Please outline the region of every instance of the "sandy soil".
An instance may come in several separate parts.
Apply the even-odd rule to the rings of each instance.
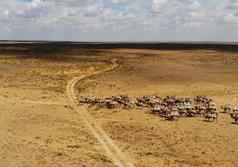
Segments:
[[[101,51],[96,55],[91,55],[81,52],[79,54],[35,57],[22,55],[12,56],[0,55],[0,142],[0,166],[15,167],[28,167],[89,166],[114,166],[113,161],[106,153],[101,144],[91,132],[71,105],[67,95],[66,88],[68,81],[74,78],[93,73],[107,68],[111,65],[109,60],[117,59],[120,65],[116,70],[85,79],[77,84],[78,95],[91,95],[100,97],[123,94],[131,96],[150,95],[155,94],[163,96],[170,95],[184,96],[207,95],[213,97],[218,104],[231,103],[238,104],[238,57],[237,53],[220,52],[203,50],[185,51],[129,50],[125,49]],[[112,110],[92,108],[86,110],[94,120],[96,125],[100,124],[107,134],[121,150],[137,166],[155,167],[159,166],[172,167],[214,166],[223,167],[234,167],[238,166],[237,158],[238,154],[238,142],[237,138],[238,126],[231,123],[229,115],[221,114],[217,123],[204,122],[202,118],[181,119],[176,122],[165,121],[145,110],[132,110],[118,109]]]
[[[82,56],[78,58],[70,57],[58,59],[55,58],[51,59],[17,56],[6,56],[2,55],[0,58],[0,108],[1,109],[0,116],[0,148],[0,166],[13,167],[19,166],[20,167],[35,167],[84,166],[113,166],[112,161],[106,155],[98,142],[95,138],[88,130],[78,115],[69,104],[68,98],[65,93],[67,81],[73,77],[82,75],[96,71],[108,66],[104,61],[95,62],[91,59]]]
[[[151,95],[155,94],[161,96],[172,95],[190,97],[198,95],[206,95],[212,97],[220,105],[227,103],[238,104],[238,67],[237,69],[238,59],[237,54],[211,51],[165,51],[127,50],[111,51],[112,54],[121,53],[121,67],[113,72],[94,77],[79,84],[79,88],[80,95],[86,95],[102,97],[121,94],[130,96]],[[89,108],[89,112],[103,124],[105,129],[118,144],[135,160],[136,166],[181,166],[185,167],[198,166],[202,166],[206,167],[211,166],[227,166],[234,167],[238,165],[236,156],[238,156],[237,148],[238,142],[237,137],[238,131],[238,127],[230,122],[233,122],[228,115],[221,114],[217,123],[210,123],[204,122],[202,118],[181,119],[177,122],[167,122],[158,117],[151,115],[149,111],[133,110],[110,110],[94,108]]]

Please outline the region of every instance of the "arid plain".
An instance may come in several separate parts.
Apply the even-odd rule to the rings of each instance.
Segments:
[[[37,55],[22,52],[11,54],[1,53],[0,58],[0,154],[0,166],[13,167],[63,167],[95,166],[99,167],[110,166],[124,166],[153,167],[161,166],[168,167],[191,167],[195,166],[210,167],[238,167],[238,125],[233,124],[229,114],[220,114],[217,122],[205,122],[201,117],[191,118],[182,118],[174,122],[166,121],[146,110],[132,109],[113,109],[113,110],[82,106],[78,104],[73,105],[68,91],[74,88],[75,92],[73,100],[80,96],[87,96],[106,97],[114,95],[127,95],[133,97],[147,95],[157,95],[161,96],[174,95],[180,97],[193,97],[197,95],[205,95],[214,99],[218,106],[227,103],[238,104],[238,52],[232,52],[209,50],[172,50],[126,49],[89,50],[85,49],[68,53],[44,53]],[[69,84],[72,79],[84,76],[90,76],[82,80],[80,78],[71,88]],[[112,60],[116,60],[116,67]]]

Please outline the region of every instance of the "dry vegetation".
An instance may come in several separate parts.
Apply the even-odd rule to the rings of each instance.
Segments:
[[[0,63],[2,64],[0,70],[5,71],[3,70],[8,70],[8,74],[1,72],[2,77],[1,81],[3,86],[12,87],[21,85],[23,87],[31,87],[37,89],[43,89],[51,91],[55,91],[63,93],[65,91],[65,87],[68,79],[76,75],[80,75],[89,73],[95,71],[99,70],[105,66],[107,62],[98,62],[86,57],[87,56],[81,55],[83,56],[79,58],[75,57],[59,56],[50,56],[45,58],[26,56],[9,56],[1,57]]]
[[[220,52],[199,50],[195,51],[164,51],[132,50],[120,50],[118,51],[113,51],[113,54],[119,53],[122,55],[121,62],[121,67],[114,72],[94,77],[81,83],[79,87],[81,91],[79,95],[103,97],[122,94],[131,96],[156,95],[162,96],[173,95],[181,97],[192,97],[198,95],[206,95],[214,99],[218,105],[222,105],[226,103],[238,104],[238,67],[237,69],[238,59],[237,54],[233,53]],[[104,124],[104,127],[114,140],[129,153],[136,161],[136,166],[222,166],[237,166],[236,158],[238,155],[237,149],[238,141],[236,140],[238,131],[237,126],[231,123],[232,121],[229,115],[221,114],[217,123],[210,123],[204,122],[202,118],[181,119],[177,122],[168,122],[151,114],[147,111],[135,110],[124,110],[118,109],[112,110],[92,108],[88,111],[95,116],[98,120]]]
[[[1,141],[0,145],[1,149],[0,154],[0,166],[12,167],[19,166],[29,167],[36,166],[42,166],[46,167],[59,166],[112,166],[111,160],[106,157],[105,153],[101,153],[101,149],[96,140],[84,125],[84,124],[77,116],[70,106],[65,92],[67,81],[73,77],[94,72],[108,66],[106,60],[98,61],[84,55],[77,57],[73,56],[59,56],[39,57],[18,55],[16,56],[9,56],[1,55],[0,60],[0,104],[1,108],[0,121],[1,130],[0,131]]]
[[[0,141],[0,166],[12,167],[17,166],[40,166],[49,167],[58,166],[113,166],[112,162],[106,155],[99,144],[69,105],[65,90],[67,81],[74,77],[100,70],[109,66],[108,60],[116,57],[121,65],[116,70],[95,76],[80,82],[77,88],[79,95],[103,97],[122,94],[134,97],[154,94],[162,96],[171,95],[193,97],[197,95],[206,95],[213,98],[220,105],[227,103],[238,104],[238,57],[236,53],[201,50],[181,51],[172,51],[116,49],[112,50],[102,50],[97,53],[83,52],[65,55],[49,56],[34,56],[16,55],[12,56],[0,55],[0,104],[1,108],[0,119]],[[189,167],[196,166],[211,167],[234,167],[238,166],[237,158],[238,154],[238,126],[231,123],[229,115],[222,114],[217,123],[208,123],[199,118],[183,119],[176,122],[169,122],[151,114],[147,111],[118,109],[113,110],[89,108],[88,112],[97,120],[120,148],[130,156],[136,166],[141,166]]]

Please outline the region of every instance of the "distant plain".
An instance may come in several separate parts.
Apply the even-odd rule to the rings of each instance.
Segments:
[[[173,95],[181,97],[193,97],[197,95],[205,95],[214,99],[218,106],[229,103],[238,105],[238,52],[208,49],[165,50],[142,48],[106,48],[97,49],[91,48],[56,49],[24,48],[12,47],[0,53],[0,140],[0,166],[16,167],[15,166],[43,167],[66,166],[70,167],[77,166],[114,166],[112,161],[103,150],[98,142],[85,125],[76,112],[72,108],[66,93],[66,88],[68,81],[75,77],[87,75],[111,66],[111,59],[118,59],[119,67],[114,70],[88,78],[77,84],[76,90],[79,96],[87,96],[106,97],[114,95],[127,95],[133,97],[147,95],[158,95],[162,96]],[[90,107],[86,109],[107,133],[126,155],[130,157],[136,166],[151,167],[161,166],[170,167],[191,167],[195,166],[210,167],[234,167],[238,166],[238,142],[237,138],[238,126],[234,124],[229,116],[221,113],[217,123],[204,122],[202,118],[182,118],[175,122],[165,121],[158,116],[152,115],[149,111],[134,109],[130,110],[122,109],[116,109],[112,110]]]

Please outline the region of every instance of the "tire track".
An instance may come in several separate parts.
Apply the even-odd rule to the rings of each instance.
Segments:
[[[109,158],[113,161],[114,165],[118,166],[119,167],[134,167],[133,163],[131,161],[120,149],[106,133],[90,114],[88,113],[86,108],[83,106],[78,106],[77,103],[78,103],[77,98],[75,91],[75,86],[76,86],[78,82],[82,81],[84,79],[100,74],[111,71],[115,69],[119,66],[116,59],[114,59],[110,62],[112,62],[112,66],[103,70],[95,72],[89,75],[85,75],[78,77],[74,78],[70,81],[68,82],[66,91],[71,105],[75,111],[79,114],[81,118],[92,133],[105,150]]]

